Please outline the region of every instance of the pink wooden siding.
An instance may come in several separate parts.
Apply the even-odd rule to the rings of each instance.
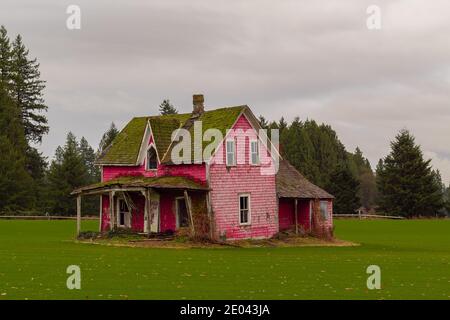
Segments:
[[[131,220],[131,229],[138,232],[142,232],[144,224],[144,215],[145,201],[143,196],[137,193],[131,193],[132,200],[137,208],[132,211]],[[103,194],[102,199],[102,221],[101,230],[105,231],[109,230],[110,226],[110,221],[109,200],[109,196]]]
[[[193,164],[171,165],[158,165],[157,171],[151,170],[146,170],[145,163],[140,166],[103,166],[103,181],[108,181],[115,178],[119,176],[130,175],[142,175],[147,177],[162,176],[170,175],[187,177],[200,182],[206,182],[206,172],[204,164]]]
[[[294,226],[295,225],[294,208],[294,201],[291,199],[285,199],[283,198],[279,200],[279,229],[281,230],[285,230],[290,228]]]
[[[176,231],[176,218],[175,199],[176,197],[174,193],[170,192],[165,192],[161,194],[160,201],[160,228],[161,232],[170,231]]]
[[[299,199],[298,202],[298,224],[306,231],[310,230],[310,205],[311,205],[309,200]]]
[[[157,170],[146,170],[146,158],[141,165],[135,166],[103,166],[103,181],[107,181],[115,178],[119,176],[129,175],[142,175],[148,177],[171,175],[169,176],[182,176],[204,183],[206,182],[206,173],[205,164],[193,164],[171,165],[166,165],[158,164]],[[153,142],[153,136],[151,136],[148,141],[147,145]]]
[[[284,230],[292,228],[295,228],[295,209],[294,200],[292,199],[281,198],[279,201],[279,226],[280,230]],[[310,230],[310,201],[308,200],[299,199],[298,202],[297,217],[298,225],[306,231]]]
[[[277,211],[277,201],[275,189],[275,175],[261,175],[261,166],[256,166],[249,164],[249,139],[256,139],[256,131],[251,131],[252,133],[244,144],[236,144],[236,150],[237,156],[244,154],[246,160],[245,164],[238,164],[232,168],[225,165],[225,141],[221,147],[223,149],[218,151],[210,166],[210,171],[211,203],[215,218],[216,228],[216,236],[224,236],[228,239],[249,238],[257,238],[270,237],[278,232]],[[239,195],[244,193],[250,194],[250,206],[251,224],[246,226],[239,225]],[[251,125],[243,114],[236,123],[233,129],[251,129]],[[222,156],[222,164],[217,163],[216,157]],[[267,151],[261,146],[260,154]],[[234,138],[233,134],[227,138]]]

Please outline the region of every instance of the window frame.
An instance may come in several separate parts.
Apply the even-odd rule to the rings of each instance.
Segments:
[[[120,228],[131,228],[132,220],[131,222],[132,217],[131,210],[125,200],[125,199],[120,197],[120,198],[117,199],[117,203],[116,220],[117,226]],[[120,214],[123,212],[124,214],[124,225],[120,224]],[[121,205],[122,201],[127,207],[128,211],[123,211],[121,209]]]
[[[260,165],[260,149],[259,140],[257,139],[253,139],[249,141],[249,147],[250,163],[251,165],[256,166]],[[254,153],[252,148],[253,144],[256,144],[256,162],[257,163],[253,162],[253,155]]]
[[[152,142],[148,147],[146,153],[146,160],[145,167],[146,171],[154,171],[158,169],[158,164],[159,164],[157,151],[155,146]],[[150,164],[149,157],[149,152],[152,148],[154,151],[155,156],[156,160],[156,167],[154,168],[149,168],[149,162]]]
[[[188,211],[186,200],[183,196],[179,196],[181,197],[175,197],[175,203],[176,221],[176,229],[178,230],[180,227],[180,218],[179,214],[180,212],[179,201],[181,200],[185,202],[186,211],[187,209]],[[187,227],[191,226],[190,225],[189,217],[189,213],[187,213],[188,217],[188,223]]]
[[[329,220],[329,202],[326,200],[320,200],[320,205],[319,203],[321,216],[323,219],[324,220]],[[325,204],[325,215],[323,214],[322,207],[323,204]]]
[[[251,197],[250,193],[242,193],[238,195],[238,217],[239,225],[242,226],[246,226],[251,225]],[[242,222],[241,217],[241,211],[246,209],[242,209],[241,206],[241,198],[242,198],[245,197],[247,198],[247,222]]]
[[[226,148],[225,158],[226,156],[225,162],[227,167],[237,166],[236,165],[236,143],[235,139],[227,139],[225,143],[226,144]],[[229,150],[228,143],[231,142],[233,143],[233,162],[232,164],[228,163],[228,154],[230,153]]]

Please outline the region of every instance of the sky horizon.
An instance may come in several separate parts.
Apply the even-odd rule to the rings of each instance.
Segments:
[[[194,0],[187,3],[181,0],[129,1],[122,3],[103,0],[70,2],[60,1],[3,0],[0,6],[0,24],[5,26],[11,38],[21,34],[31,56],[38,58],[42,79],[47,81],[45,93],[50,130],[38,147],[46,156],[52,158],[57,146],[64,144],[67,132],[71,131],[80,139],[83,135],[96,150],[101,137],[113,121],[120,130],[132,117],[156,114],[163,99],[169,99],[180,113],[192,112],[192,93],[204,93],[206,109],[243,104],[249,105],[256,116],[262,115],[269,120],[278,120],[283,116],[288,122],[297,117],[331,125],[348,151],[353,152],[358,145],[374,169],[379,159],[390,153],[390,143],[401,129],[409,129],[435,169],[440,170],[445,184],[450,183],[450,44],[448,40],[450,3],[442,0],[388,0],[378,1],[352,0],[337,3],[331,0],[307,1],[275,1]],[[81,8],[81,29],[67,29],[67,7],[73,3]],[[378,4],[381,14],[381,29],[372,31],[367,26],[367,7]]]

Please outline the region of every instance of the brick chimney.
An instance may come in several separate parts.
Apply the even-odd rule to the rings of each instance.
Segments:
[[[204,111],[204,98],[203,94],[194,94],[193,97],[193,108],[192,117],[199,117]]]

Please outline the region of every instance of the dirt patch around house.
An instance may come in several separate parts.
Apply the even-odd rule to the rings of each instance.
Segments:
[[[161,239],[155,238],[122,237],[118,238],[106,238],[82,239],[76,240],[76,243],[121,247],[163,248],[178,249],[209,248],[251,248],[274,247],[346,247],[359,246],[359,244],[352,242],[338,239],[324,240],[309,236],[288,235],[280,238],[275,237],[270,239],[250,239],[218,242],[206,241],[195,241],[185,237],[174,237],[169,239],[165,238]]]

